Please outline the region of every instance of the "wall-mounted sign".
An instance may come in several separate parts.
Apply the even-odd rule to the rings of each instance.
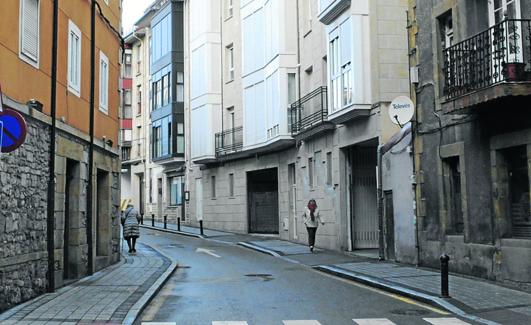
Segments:
[[[21,114],[14,110],[5,108],[0,113],[0,122],[1,128],[0,135],[1,137],[0,142],[1,146],[0,148],[0,152],[5,153],[12,152],[23,144],[26,138],[27,131],[27,127],[25,119],[23,118]]]
[[[392,122],[397,125],[402,126],[409,122],[413,118],[414,112],[414,105],[410,98],[403,96],[399,96],[393,100],[389,108],[389,116]]]

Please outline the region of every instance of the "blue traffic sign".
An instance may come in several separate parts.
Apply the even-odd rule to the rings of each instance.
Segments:
[[[5,153],[13,151],[19,147],[24,143],[26,137],[27,131],[26,121],[25,120],[20,113],[11,109],[4,108],[3,111],[0,111],[0,124],[1,128],[0,133],[0,152]]]

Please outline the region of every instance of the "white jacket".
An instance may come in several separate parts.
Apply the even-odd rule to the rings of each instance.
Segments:
[[[312,221],[311,217],[311,213],[309,209],[307,207],[303,216],[304,218],[304,223],[306,227],[313,228],[317,228],[319,224],[319,223],[324,224],[324,222],[319,213],[319,208],[315,209],[314,214],[314,220]]]

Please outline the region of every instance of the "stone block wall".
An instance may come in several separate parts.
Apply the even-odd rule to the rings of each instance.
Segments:
[[[47,205],[47,185],[49,162],[48,152],[50,143],[49,128],[46,124],[31,118],[26,118],[28,132],[25,144],[14,152],[0,155],[0,312],[13,305],[20,303],[44,292],[46,288],[47,258],[46,228]]]

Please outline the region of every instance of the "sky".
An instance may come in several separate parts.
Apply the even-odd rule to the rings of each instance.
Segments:
[[[154,0],[123,0],[122,22],[123,26],[123,31],[125,35],[132,31],[133,26],[136,21],[143,15],[144,11]]]

